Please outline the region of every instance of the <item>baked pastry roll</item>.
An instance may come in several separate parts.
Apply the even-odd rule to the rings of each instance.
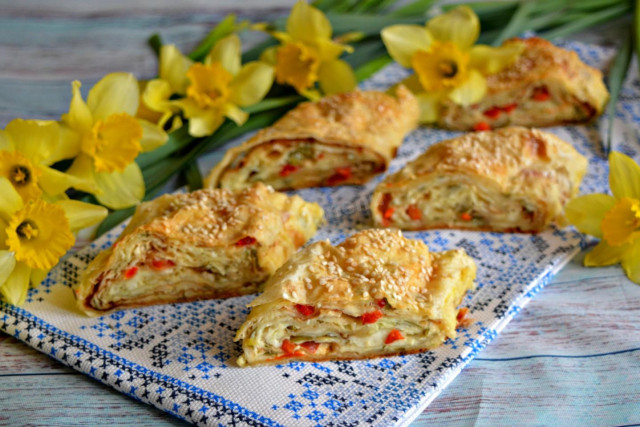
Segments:
[[[262,283],[314,234],[323,217],[323,210],[318,204],[306,202],[298,196],[289,197],[261,184],[256,184],[250,188],[234,193],[228,190],[202,190],[187,194],[164,195],[152,201],[139,205],[129,224],[112,247],[101,252],[89,265],[75,292],[79,307],[88,314],[95,315],[104,314],[112,310],[149,305],[228,297],[257,292]]]
[[[457,130],[482,130],[513,125],[540,127],[586,122],[601,114],[609,98],[608,92],[603,82],[601,72],[583,63],[575,52],[560,48],[545,40],[536,37],[522,40],[514,39],[504,43],[524,43],[524,50],[518,59],[511,65],[497,73],[487,77],[487,93],[481,101],[474,105],[463,106],[450,101],[445,102],[440,112],[439,125],[445,128]]]
[[[563,209],[568,200],[577,194],[581,180],[586,171],[588,160],[577,152],[571,145],[552,134],[539,130],[514,127],[493,131],[469,133],[462,136],[437,143],[398,172],[387,177],[374,190],[370,207],[375,225],[412,230],[436,228],[453,228],[513,232],[539,232],[553,222],[564,225]]]
[[[458,306],[467,291],[473,288],[476,271],[475,263],[462,249],[431,253],[423,242],[404,238],[398,230],[371,229],[356,233],[335,247],[324,241],[315,243],[298,252],[269,279],[262,294],[250,304],[252,309],[247,319],[238,331],[235,340],[242,340],[243,353],[238,359],[239,366],[275,363],[292,360],[314,361],[336,359],[355,359],[413,353],[437,347],[448,337],[456,337]]]
[[[356,91],[329,96],[317,102],[307,102],[299,105],[270,127],[261,130],[252,138],[237,147],[228,150],[222,160],[210,173],[206,180],[206,186],[212,188],[240,189],[254,182],[263,182],[272,186],[277,190],[285,190],[309,187],[361,184],[385,170],[401,144],[406,134],[417,126],[418,112],[417,99],[404,87],[398,87],[395,98],[382,92],[370,91]]]

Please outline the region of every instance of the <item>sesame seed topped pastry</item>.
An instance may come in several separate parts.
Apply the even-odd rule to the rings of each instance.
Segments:
[[[418,110],[417,99],[404,87],[398,87],[395,98],[382,92],[370,91],[356,91],[329,96],[317,102],[301,103],[273,125],[258,132],[255,136],[239,146],[228,150],[221,162],[210,172],[206,180],[206,187],[235,189],[242,188],[254,182],[263,182],[281,190],[349,184],[361,184],[385,170],[396,153],[406,134],[417,126]]]
[[[333,246],[324,241],[315,243],[298,252],[272,276],[265,286],[264,292],[251,303],[252,311],[237,333],[235,340],[242,340],[243,353],[238,359],[239,366],[287,362],[291,360],[310,361],[344,359],[357,359],[413,353],[435,348],[449,338],[455,338],[458,313],[457,306],[467,291],[473,288],[476,271],[475,263],[462,249],[431,253],[423,242],[404,238],[398,230],[371,229],[356,233],[337,246]]]
[[[445,102],[440,112],[439,125],[445,128],[457,130],[484,130],[512,125],[539,127],[587,122],[601,114],[608,100],[609,96],[600,71],[583,63],[575,52],[560,48],[543,39],[537,37],[522,40],[514,39],[504,43],[524,43],[524,51],[513,64],[487,77],[487,92],[480,102],[466,106],[460,105],[450,101]]]
[[[581,180],[586,171],[588,161],[569,144],[549,132],[519,127],[513,127],[490,131],[469,133],[459,137],[439,142],[399,171],[387,177],[377,186],[372,197],[371,209],[375,225],[412,230],[439,228],[453,228],[511,232],[539,232],[554,222],[564,226],[564,206],[578,191]]]
[[[318,204],[306,202],[298,196],[289,197],[259,183],[251,187],[235,193],[228,190],[201,190],[186,194],[169,194],[139,205],[129,224],[112,247],[103,251],[90,263],[75,290],[79,307],[89,315],[100,315],[118,309],[158,304],[235,296],[257,292],[262,283],[314,234],[323,217],[323,210]]]

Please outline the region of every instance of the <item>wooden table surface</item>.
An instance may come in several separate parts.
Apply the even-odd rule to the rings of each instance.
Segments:
[[[472,361],[416,421],[413,425],[640,425],[640,286],[629,282],[618,267],[591,269],[581,267],[583,252],[568,264],[476,359]],[[59,2],[40,0],[17,1],[1,0],[0,5],[0,128],[15,117],[54,119],[67,110],[70,94],[70,80],[81,79],[87,88],[107,72],[128,70],[140,78],[151,78],[156,72],[155,60],[144,42],[151,33],[160,32],[165,40],[187,50],[199,40],[223,14],[239,7],[234,1],[197,1],[149,0],[134,2],[119,0],[107,2],[78,0]],[[69,368],[0,332],[0,425],[177,425],[183,422],[147,405],[135,401]],[[293,2],[280,0],[260,1],[243,1],[240,13],[264,16],[283,12]]]

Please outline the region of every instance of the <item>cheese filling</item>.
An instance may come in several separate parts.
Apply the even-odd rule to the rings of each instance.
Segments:
[[[322,144],[310,139],[301,140],[279,140],[259,145],[235,160],[223,174],[220,180],[221,186],[225,188],[241,187],[249,183],[261,181],[277,189],[310,187],[325,185],[329,186],[362,182],[375,173],[381,172],[385,167],[383,159],[375,153],[362,147],[350,147],[337,144]]]

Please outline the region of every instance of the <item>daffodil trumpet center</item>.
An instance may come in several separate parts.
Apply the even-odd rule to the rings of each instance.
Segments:
[[[462,51],[453,42],[444,42],[434,41],[428,50],[419,50],[414,53],[411,60],[412,67],[418,76],[420,82],[426,91],[436,91],[453,88],[460,85],[466,79],[468,72],[469,54]]]
[[[41,173],[39,169],[35,167],[28,157],[17,151],[0,150],[0,176],[5,177],[25,201],[40,197],[41,191],[38,185],[38,179]]]
[[[201,109],[222,108],[230,95],[229,87],[233,77],[218,61],[208,65],[197,63],[190,67],[187,73],[190,84],[187,88],[187,96],[195,102]]]
[[[299,93],[312,87],[318,79],[318,69],[321,61],[318,53],[313,49],[305,44],[297,43],[288,43],[278,48],[277,53],[277,60],[275,69],[276,81],[280,84],[287,84],[294,87]]]
[[[9,180],[16,186],[20,186],[27,185],[30,183],[32,175],[29,167],[24,165],[15,165],[10,168],[9,174]]]
[[[143,131],[139,122],[133,117],[125,113],[109,115],[105,120],[97,120],[89,133],[84,136],[81,150],[94,159],[94,164],[96,172],[122,172],[137,156],[141,150],[140,142]]]
[[[19,210],[13,214],[5,231],[6,235],[6,243],[10,251],[14,251],[16,260],[25,263],[28,267],[45,270],[52,268],[74,243],[74,237],[70,230],[69,222],[63,209],[56,205],[45,202],[41,199],[37,199],[26,204]]]
[[[35,223],[29,220],[24,220],[26,221],[21,222],[16,229],[16,233],[20,239],[30,240],[38,237],[39,232],[38,228]]]
[[[617,201],[615,205],[605,215],[601,224],[604,238],[610,246],[618,246],[635,241],[640,235],[640,200],[625,197]]]

